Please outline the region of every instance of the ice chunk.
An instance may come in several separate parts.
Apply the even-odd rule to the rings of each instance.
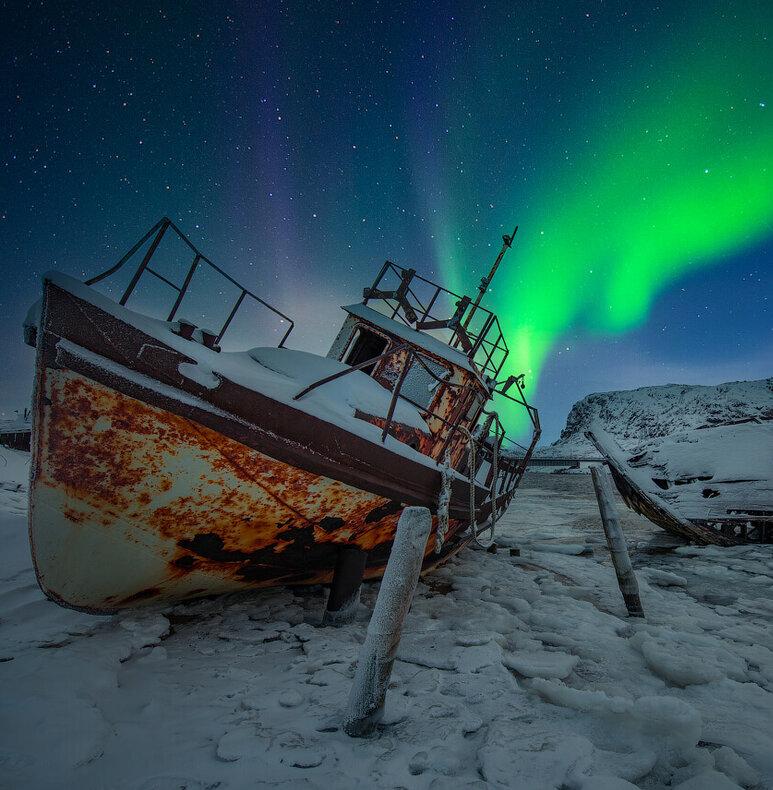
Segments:
[[[746,680],[746,665],[743,659],[727,650],[720,641],[707,635],[691,634],[662,630],[656,637],[642,630],[629,640],[642,654],[647,665],[655,674],[676,685],[684,687],[688,685],[715,682],[727,676],[740,681]]]
[[[278,701],[280,705],[285,708],[291,708],[296,707],[302,704],[304,698],[298,691],[291,689],[282,692],[279,696]]]
[[[660,742],[665,750],[675,749],[681,752],[695,745],[701,734],[702,721],[699,713],[693,706],[681,700],[664,696],[644,696],[633,702],[621,697],[611,697],[604,692],[570,688],[559,681],[535,679],[531,686],[543,697],[554,704],[582,711],[611,716],[623,716],[641,733]]]
[[[723,774],[711,770],[705,771],[677,785],[673,790],[741,790],[740,786],[728,778]]]
[[[760,778],[758,773],[739,755],[734,750],[727,746],[723,746],[713,752],[715,767],[720,771],[744,787],[750,787],[758,784]]]
[[[491,640],[493,636],[489,633],[484,633],[476,634],[472,633],[470,634],[460,634],[456,636],[456,643],[458,646],[469,647],[482,646],[488,644]]]
[[[244,725],[235,727],[224,734],[219,740],[216,749],[217,757],[221,760],[227,762],[233,762],[238,760],[246,754],[250,754],[254,753],[258,745],[254,725]]]
[[[621,697],[612,697],[601,691],[574,689],[562,683],[543,679],[535,678],[531,687],[547,700],[553,704],[581,711],[614,714],[631,713],[634,704],[629,700]]]
[[[305,769],[313,768],[319,766],[325,758],[324,754],[315,750],[303,748],[292,748],[286,750],[283,754],[282,761],[296,768]]]
[[[505,655],[502,660],[505,666],[527,677],[548,679],[555,678],[562,679],[567,677],[579,661],[579,657],[559,652],[539,651],[518,651],[520,652]]]
[[[408,767],[409,773],[413,776],[417,776],[426,772],[429,766],[429,756],[428,752],[424,750],[420,750],[411,757],[408,762]]]
[[[446,635],[434,633],[428,634],[405,634],[398,648],[397,658],[401,661],[426,667],[454,671],[457,667],[457,658],[453,655],[449,655]]]
[[[639,573],[643,574],[647,581],[651,584],[664,587],[676,586],[687,587],[687,581],[684,577],[654,568],[649,567],[639,568]]]
[[[464,769],[464,763],[461,757],[462,751],[460,744],[455,744],[451,739],[447,739],[442,742],[433,744],[429,750],[427,762],[428,768],[443,776],[450,777],[459,775]]]
[[[145,647],[155,646],[169,633],[170,625],[169,620],[160,613],[141,613],[122,618],[119,622],[120,627],[131,634],[130,641],[123,658],[127,658],[137,651]]]

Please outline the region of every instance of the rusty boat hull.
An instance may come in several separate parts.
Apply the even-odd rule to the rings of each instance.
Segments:
[[[29,529],[37,580],[47,595],[62,605],[91,612],[111,612],[126,607],[262,587],[329,583],[341,547],[354,545],[367,552],[366,578],[379,578],[386,564],[400,513],[405,505],[424,505],[435,514],[443,477],[437,464],[389,448],[224,378],[214,390],[179,374],[179,365],[189,361],[183,352],[47,279],[37,331]],[[434,530],[427,547],[425,569],[433,567],[458,551],[468,540],[470,486],[464,480],[453,479],[448,531],[440,553],[435,552]],[[485,524],[492,511],[485,487],[478,488],[477,524]],[[509,505],[510,493],[497,503],[500,510]]]

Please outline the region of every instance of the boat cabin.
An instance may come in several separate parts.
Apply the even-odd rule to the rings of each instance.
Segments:
[[[387,389],[417,408],[427,424],[425,433],[393,421],[388,432],[436,460],[442,460],[448,449],[452,466],[457,467],[464,456],[467,435],[473,432],[494,389],[497,377],[507,356],[507,348],[496,317],[489,311],[407,269],[387,261],[372,286],[365,289],[363,302],[344,306],[347,316],[328,353],[329,357],[361,370]],[[387,421],[374,415],[359,414],[360,419],[366,419],[383,428]]]

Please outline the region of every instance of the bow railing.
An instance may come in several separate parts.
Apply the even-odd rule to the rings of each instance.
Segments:
[[[214,272],[237,289],[238,295],[235,299],[227,316],[217,330],[213,330],[215,337],[214,343],[219,344],[246,299],[252,300],[268,310],[288,325],[277,346],[283,347],[294,326],[294,321],[254,292],[246,288],[202,253],[178,227],[174,222],[167,217],[163,217],[114,265],[98,275],[87,280],[85,284],[90,286],[99,283],[122,269],[141,249],[152,238],[141,260],[119,300],[120,306],[125,306],[145,275],[150,275],[178,293],[164,320],[168,322],[174,321],[186,295],[190,292],[191,283],[197,271],[205,268]],[[151,266],[153,260],[163,239],[169,231],[182,241],[195,254],[188,268],[180,286]]]

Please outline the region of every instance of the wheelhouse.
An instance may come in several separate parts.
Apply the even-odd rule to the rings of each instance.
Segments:
[[[534,425],[533,447],[539,433],[538,413],[524,401],[521,377],[510,377],[504,382],[497,382],[509,352],[496,315],[464,296],[444,288],[408,269],[387,261],[370,287],[364,289],[362,302],[342,307],[347,316],[327,355],[366,373],[387,389],[419,410],[428,428],[423,432],[367,414],[360,415],[439,462],[447,456],[451,467],[467,472],[470,441],[478,444],[479,462],[502,449],[505,433],[496,413],[485,408],[495,393],[519,402],[527,409]],[[523,469],[514,469],[519,480]],[[516,397],[507,392],[514,385]],[[520,448],[529,456],[532,448]]]

